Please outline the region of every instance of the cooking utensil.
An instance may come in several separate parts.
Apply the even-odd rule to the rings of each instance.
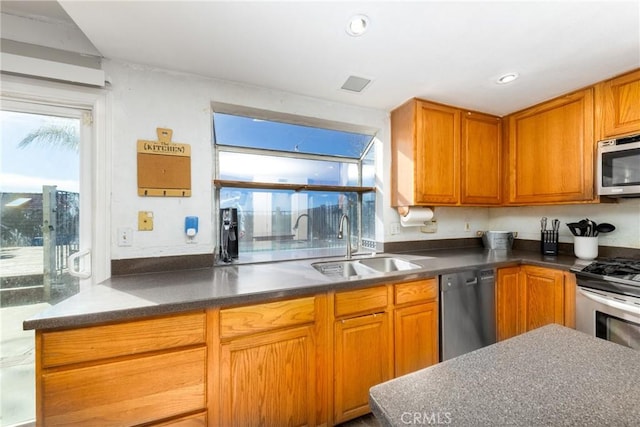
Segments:
[[[573,223],[568,223],[566,224],[569,229],[574,236],[582,236],[582,229],[579,223],[575,222],[571,222]]]
[[[542,217],[541,220],[541,231],[544,232],[546,231],[547,219],[546,217]]]
[[[602,233],[606,233],[614,231],[616,229],[614,225],[607,223],[599,223],[596,228],[597,232]]]

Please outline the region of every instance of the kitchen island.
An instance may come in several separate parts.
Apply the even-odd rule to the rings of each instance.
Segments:
[[[534,426],[550,425],[640,426],[640,352],[555,324],[549,325],[373,387],[370,391],[370,407],[383,426],[427,425],[440,424],[463,426],[485,426],[508,425]]]

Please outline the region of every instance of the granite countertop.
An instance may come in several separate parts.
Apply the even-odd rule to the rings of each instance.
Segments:
[[[330,290],[341,290],[397,281],[425,278],[460,270],[484,267],[501,267],[523,263],[567,270],[576,262],[575,258],[567,256],[545,257],[535,252],[503,251],[493,251],[474,248],[396,254],[421,266],[420,269],[388,273],[347,280],[330,278],[317,271],[310,265],[314,262],[330,259],[318,259],[222,266],[208,268],[113,277],[96,285],[92,285],[73,296],[24,321],[23,329],[46,329],[88,326],[93,324],[214,307],[265,302],[281,298],[309,295]],[[393,254],[377,254],[384,257]],[[331,260],[344,259],[335,257]]]
[[[493,426],[500,425],[543,426],[573,425],[580,426],[624,426],[640,425],[640,352],[558,325],[549,325],[373,387],[370,391],[370,407],[383,426],[396,426],[442,424],[465,426]]]

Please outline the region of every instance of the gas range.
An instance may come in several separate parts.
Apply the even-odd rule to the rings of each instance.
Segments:
[[[570,270],[575,273],[579,285],[582,286],[636,297],[640,297],[640,259],[620,258],[607,258],[593,261],[587,265],[583,264],[576,264]]]

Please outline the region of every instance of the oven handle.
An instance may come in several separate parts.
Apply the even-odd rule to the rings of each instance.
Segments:
[[[629,305],[619,302],[611,300],[595,294],[591,292],[578,288],[579,292],[586,297],[592,300],[610,307],[634,314],[630,309]]]

